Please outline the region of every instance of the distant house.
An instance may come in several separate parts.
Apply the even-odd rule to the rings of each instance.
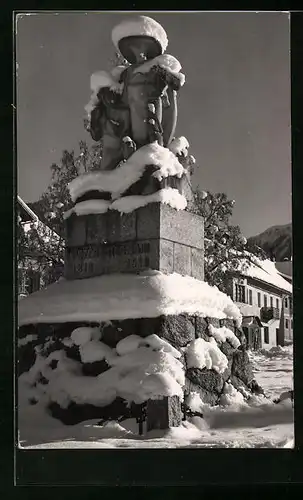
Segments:
[[[243,318],[242,326],[248,342],[248,346],[253,349],[262,347],[267,348],[278,345],[284,346],[286,344],[292,342],[293,336],[293,318],[292,285],[277,269],[274,262],[268,260],[260,261],[256,259],[256,263],[249,266],[246,270],[242,271],[236,275],[229,273],[227,277],[227,281],[228,293],[239,308],[242,314]]]
[[[48,275],[42,275],[38,260],[35,256],[28,255],[22,262],[18,262],[18,299],[22,298],[38,290],[46,284],[59,278],[63,270],[63,262],[60,269],[50,265]],[[56,242],[60,237],[42,222],[37,215],[24,201],[19,195],[17,198],[17,212],[21,223],[25,232],[29,231],[33,224],[36,228],[41,228],[41,233],[51,240]]]

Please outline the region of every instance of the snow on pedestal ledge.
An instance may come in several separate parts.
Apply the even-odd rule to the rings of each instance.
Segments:
[[[165,188],[148,195],[135,195],[119,198],[111,203],[111,202],[104,200],[88,200],[77,203],[73,208],[64,213],[64,219],[66,219],[74,213],[78,215],[101,214],[105,213],[109,210],[115,210],[121,213],[129,213],[141,207],[143,207],[151,203],[158,202],[168,205],[178,210],[184,210],[188,204],[185,196],[181,195],[177,189],[171,188]]]
[[[152,175],[160,180],[169,176],[176,176],[180,178],[185,172],[184,168],[180,163],[175,155],[168,149],[161,146],[156,142],[146,145],[137,150],[131,157],[115,169],[110,171],[104,171],[92,172],[84,174],[75,178],[68,186],[72,200],[75,202],[75,200],[89,191],[95,191],[108,192],[112,193],[115,199],[124,192],[133,184],[141,178],[147,165],[153,165],[159,169]]]
[[[85,279],[71,281],[62,279],[44,289],[34,293],[19,302],[19,326],[34,323],[57,323],[79,321],[94,321],[99,322],[132,318],[156,317],[164,314],[169,315],[186,313],[203,317],[228,318],[236,320],[239,326],[241,322],[241,314],[238,308],[229,297],[216,288],[194,278],[177,274],[166,275],[158,271],[146,271],[140,274],[113,274]]]

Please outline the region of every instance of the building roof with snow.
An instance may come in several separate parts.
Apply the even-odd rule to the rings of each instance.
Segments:
[[[18,212],[22,223],[29,223],[33,222],[38,221],[38,217],[36,213],[29,207],[27,203],[25,203],[23,199],[18,195],[17,198]]]
[[[252,278],[261,282],[269,284],[285,292],[292,293],[292,284],[288,282],[278,270],[274,262],[267,259],[262,261],[253,256],[253,263],[250,264],[248,268],[241,271],[242,275],[246,277]]]

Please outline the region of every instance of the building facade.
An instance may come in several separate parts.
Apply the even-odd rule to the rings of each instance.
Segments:
[[[42,273],[37,257],[33,257],[34,256],[30,255],[23,257],[22,262],[18,260],[17,276],[18,274],[18,300],[40,289],[48,283],[55,281],[63,274],[63,262],[61,266],[55,267],[51,265],[49,266],[48,273]],[[59,236],[41,222],[38,217],[24,201],[19,195],[17,198],[17,213],[24,232],[26,233],[30,230],[32,225],[39,227],[43,226],[42,234],[47,234],[50,239],[58,239]]]
[[[270,348],[278,345],[283,346],[293,341],[293,318],[292,285],[282,277],[275,267],[273,262],[265,261],[265,263],[260,262],[261,267],[257,266],[252,266],[246,271],[236,276],[228,275],[228,293],[239,308],[243,317],[242,326],[247,339],[248,345],[251,349],[264,348]],[[261,266],[264,265],[265,269]]]

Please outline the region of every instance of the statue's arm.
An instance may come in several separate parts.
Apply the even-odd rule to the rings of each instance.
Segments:
[[[105,116],[106,110],[105,105],[102,99],[101,100],[98,94],[98,96],[99,100],[97,104],[91,112],[90,119],[90,129],[89,129],[91,136],[94,141],[98,141],[102,139],[104,128]]]
[[[168,86],[166,92],[167,106],[163,105],[162,118],[163,138],[163,142],[164,148],[168,146],[174,136],[176,128],[177,120],[177,93],[173,86]]]
[[[152,71],[156,72],[158,76],[162,81],[164,85],[168,85],[170,87],[175,91],[179,91],[181,87],[181,82],[179,77],[175,74],[160,66],[153,66]]]

